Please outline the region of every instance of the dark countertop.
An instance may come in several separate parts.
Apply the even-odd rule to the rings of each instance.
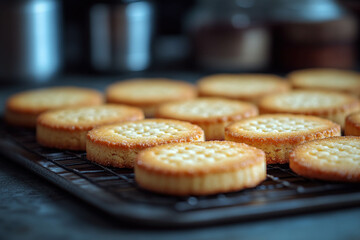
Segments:
[[[360,206],[353,208],[305,214],[271,219],[237,223],[199,228],[187,229],[140,229],[118,223],[101,212],[88,205],[59,188],[34,174],[28,170],[14,163],[9,159],[0,154],[0,239],[120,239],[241,239],[289,239],[290,235],[292,239],[360,239]],[[74,77],[62,80],[61,85],[67,85],[92,86],[103,90],[105,86],[115,78],[108,78],[100,81],[96,78]],[[21,85],[23,86],[1,87],[0,92],[0,111],[2,111],[6,98],[13,93],[30,87],[33,85]],[[177,79],[189,79],[188,76]],[[59,84],[55,82],[49,85]]]

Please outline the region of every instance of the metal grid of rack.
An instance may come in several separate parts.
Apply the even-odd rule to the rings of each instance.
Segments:
[[[0,151],[7,155],[58,185],[97,207],[122,220],[130,220],[139,224],[170,226],[180,226],[197,224],[216,223],[238,220],[242,220],[311,211],[315,209],[329,209],[360,204],[360,184],[333,183],[303,178],[292,172],[287,165],[268,165],[267,172],[267,179],[260,185],[255,188],[229,193],[198,197],[194,196],[182,197],[175,197],[152,193],[138,187],[134,179],[133,169],[122,169],[102,166],[87,160],[85,152],[64,151],[42,147],[36,143],[35,134],[33,130],[8,127],[2,123],[0,131],[7,138],[0,142]]]

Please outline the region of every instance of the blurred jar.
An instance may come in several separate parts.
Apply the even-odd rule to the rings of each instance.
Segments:
[[[269,17],[273,24],[273,55],[275,67],[288,70],[301,68],[318,67],[353,68],[356,62],[355,42],[357,33],[356,20],[343,9],[336,1],[330,0],[299,0],[295,1],[289,0],[274,0],[268,3]]]
[[[154,14],[153,5],[150,1],[132,0],[96,0],[90,9],[90,52],[92,69],[102,72],[112,72],[139,71],[147,69],[151,63],[151,47],[154,24]]]
[[[48,80],[60,71],[62,64],[62,57],[60,47],[61,40],[60,21],[61,6],[59,2],[55,0],[4,0],[0,2],[0,77],[1,81],[9,82],[30,81],[35,81],[39,82]]]
[[[223,71],[259,71],[264,69],[268,66],[269,54],[269,33],[263,17],[263,10],[261,6],[261,0],[200,0],[188,17],[187,22],[187,27],[193,42],[193,50],[194,58],[198,66],[207,69]]]

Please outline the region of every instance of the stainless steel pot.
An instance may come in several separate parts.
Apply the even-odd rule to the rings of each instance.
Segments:
[[[152,3],[148,1],[100,1],[92,6],[90,10],[90,30],[91,62],[92,66],[95,70],[108,72],[129,71],[139,71],[147,69],[151,62],[151,42],[154,22],[153,17],[154,13]]]
[[[0,1],[0,81],[46,81],[56,74],[60,69],[62,65],[62,60],[60,48],[61,39],[60,26],[60,3],[55,0],[22,0],[8,1]]]

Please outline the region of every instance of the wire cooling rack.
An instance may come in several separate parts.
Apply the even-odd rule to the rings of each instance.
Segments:
[[[122,169],[102,166],[87,160],[85,152],[64,151],[42,147],[36,143],[34,130],[19,128],[13,128],[0,123],[0,151],[15,161],[23,165],[94,206],[123,221],[141,225],[165,227],[190,226],[221,223],[225,222],[274,217],[275,216],[360,205],[360,184],[333,183],[303,178],[292,172],[287,165],[267,165],[267,179],[260,185],[254,188],[236,192],[206,196],[173,197],[152,193],[139,188],[134,179],[133,169]]]

